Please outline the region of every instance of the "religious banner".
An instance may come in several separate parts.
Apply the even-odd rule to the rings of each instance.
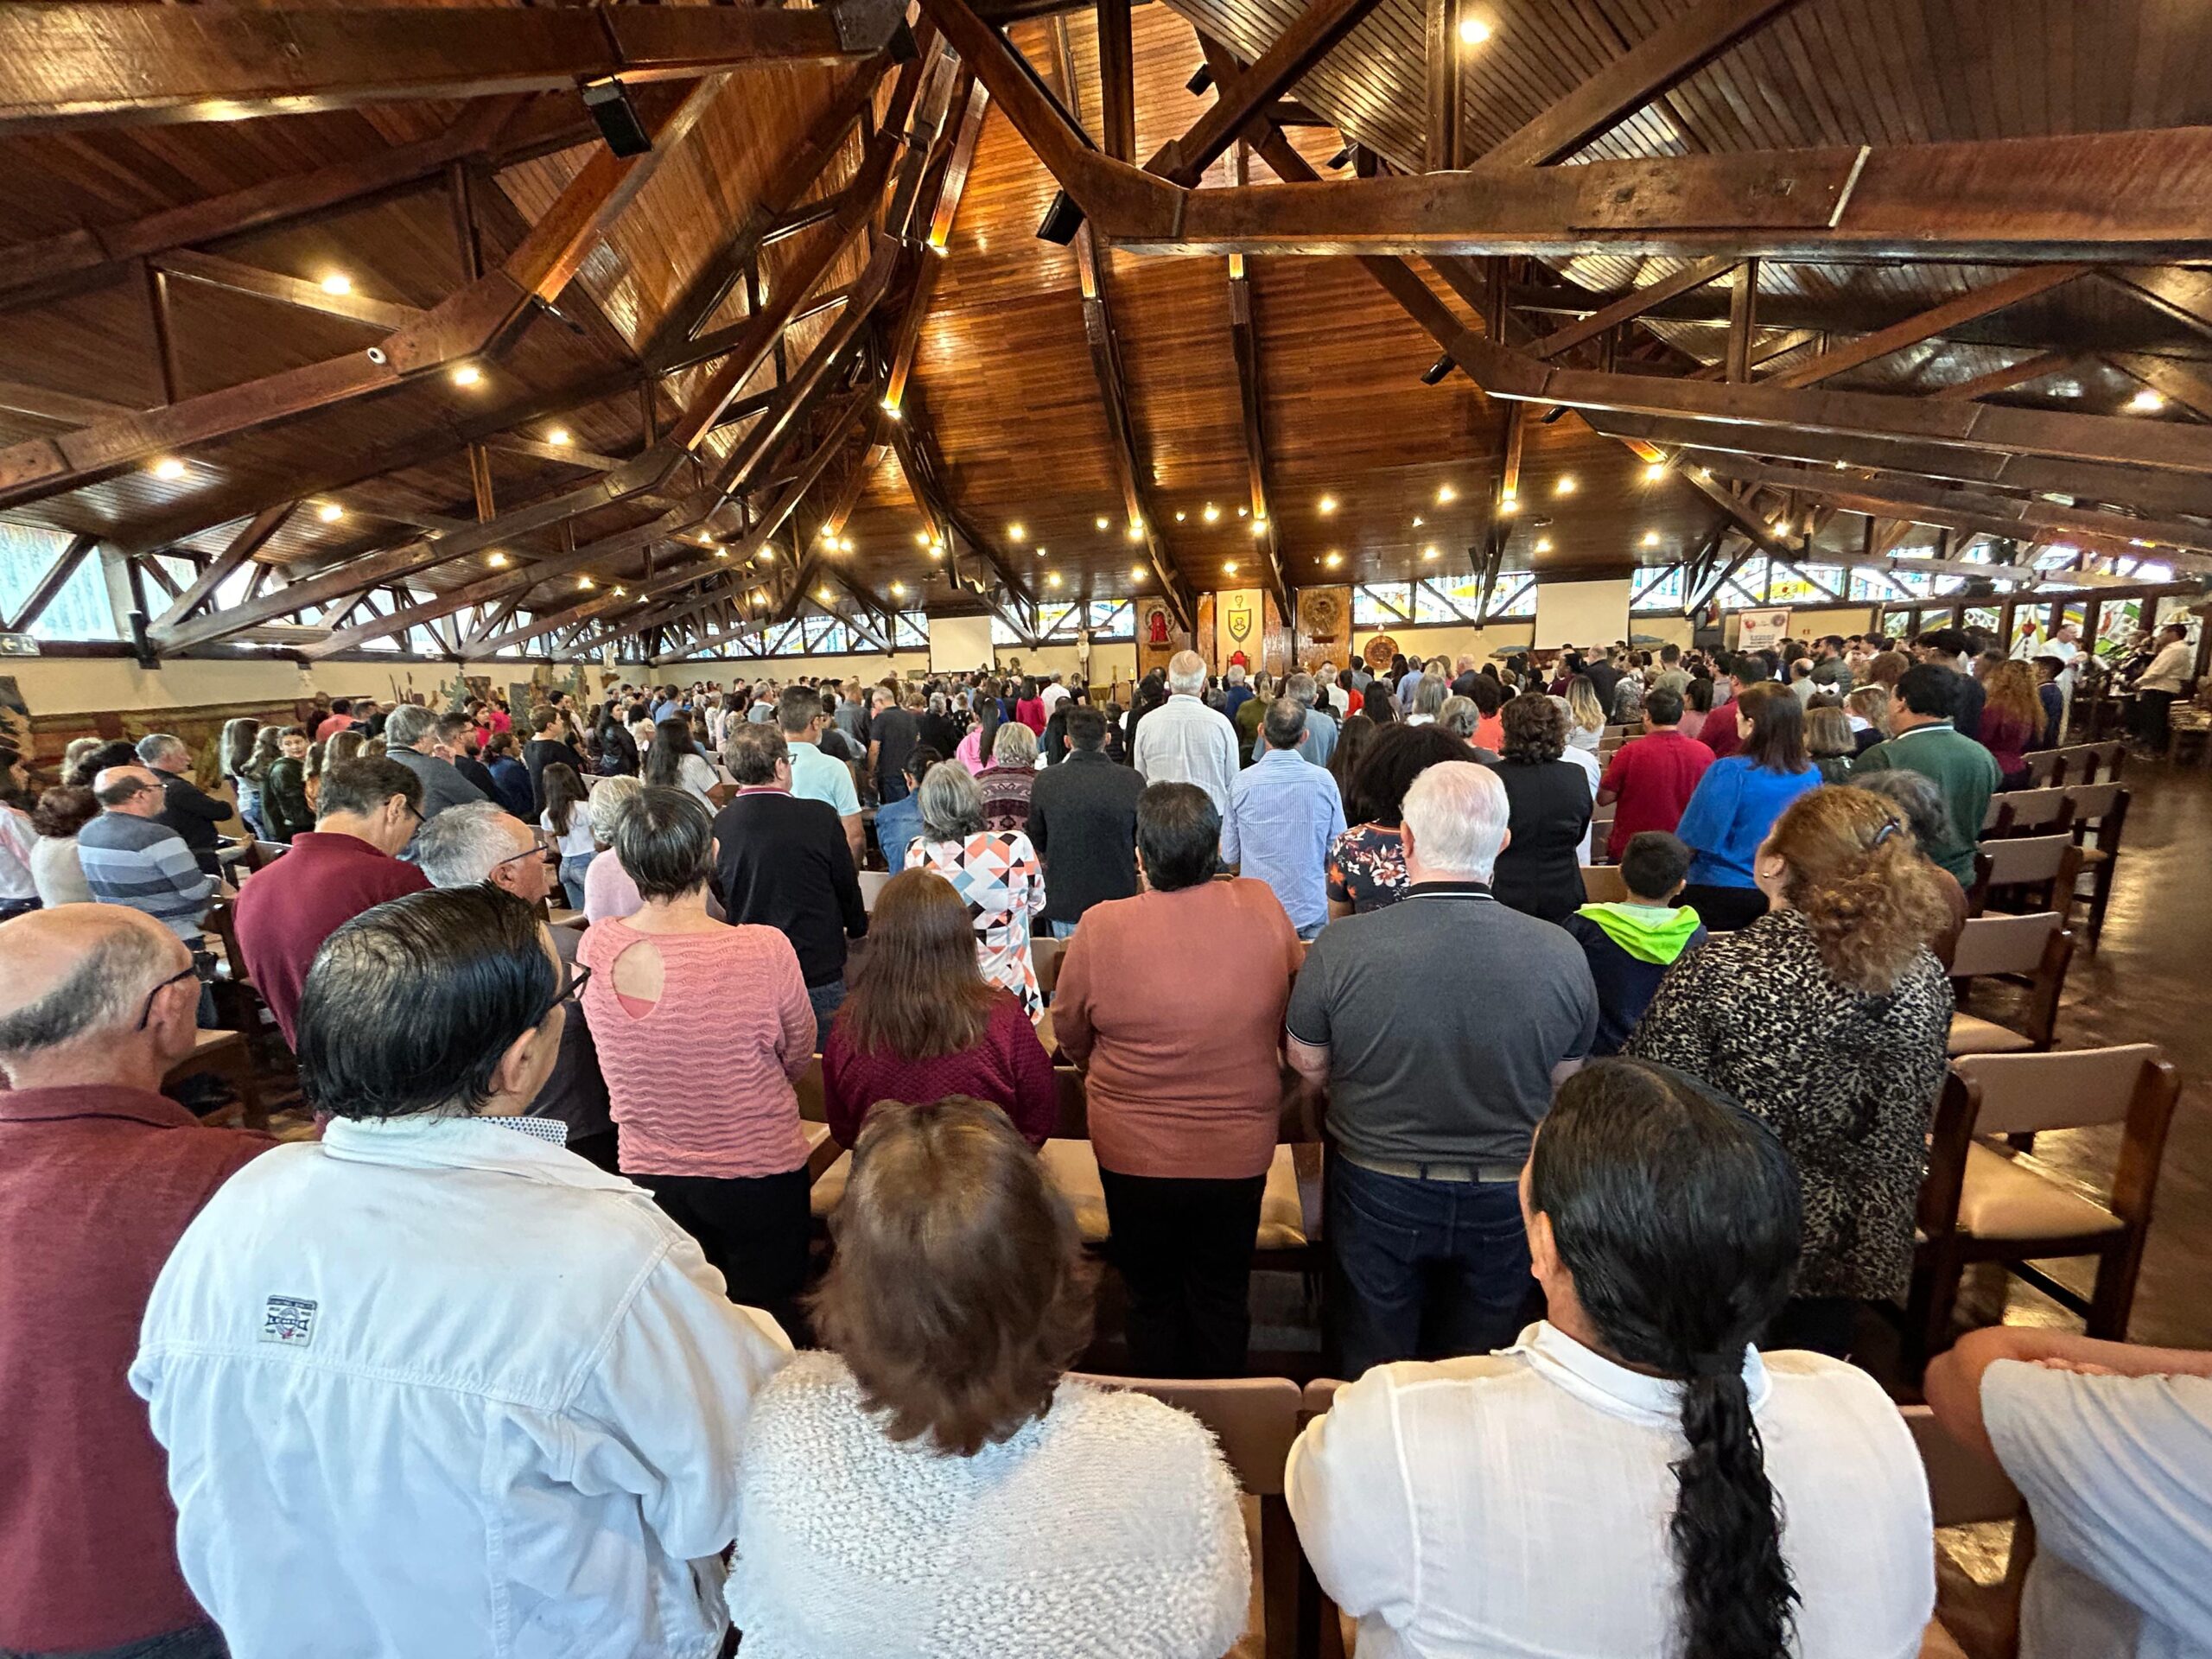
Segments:
[[[1370,671],[1379,671],[1387,668],[1400,649],[1393,636],[1383,632],[1371,637],[1363,650],[1363,657]]]
[[[1745,652],[1768,649],[1777,645],[1788,636],[1791,611],[1786,608],[1742,611],[1738,613],[1738,626],[1737,649]]]
[[[1350,626],[1351,592],[1349,585],[1300,588],[1296,598],[1297,620],[1294,655],[1299,666],[1310,671],[1325,661],[1348,667],[1351,651]]]
[[[1166,601],[1156,596],[1140,598],[1135,604],[1137,671],[1140,678],[1155,667],[1164,670],[1175,652],[1190,647],[1190,636],[1178,632]]]
[[[1265,600],[1260,588],[1227,589],[1214,594],[1214,631],[1212,643],[1212,665],[1216,673],[1224,675],[1230,667],[1241,667],[1253,674],[1263,667],[1263,639],[1265,632]]]

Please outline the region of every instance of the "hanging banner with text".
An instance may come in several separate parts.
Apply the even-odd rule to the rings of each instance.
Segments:
[[[1792,611],[1783,609],[1739,611],[1737,650],[1746,652],[1775,648],[1787,637]]]

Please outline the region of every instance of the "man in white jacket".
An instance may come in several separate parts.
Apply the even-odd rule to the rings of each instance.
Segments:
[[[725,1637],[717,1555],[735,1536],[737,1469],[752,1396],[790,1352],[771,1319],[728,1301],[721,1278],[643,1191],[565,1151],[558,1121],[523,1116],[556,1058],[568,976],[536,909],[489,886],[408,895],[357,917],[323,945],[304,985],[296,1045],[308,1097],[334,1116],[322,1141],[282,1147],[226,1185],[188,1230],[156,1285],[130,1377],[167,1451],[185,1578],[239,1659],[543,1659],[583,1655],[712,1659]]]

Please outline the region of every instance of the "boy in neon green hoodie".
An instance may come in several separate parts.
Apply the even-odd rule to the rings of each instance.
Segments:
[[[1669,969],[1685,954],[1704,944],[1707,935],[1695,911],[1670,907],[1670,900],[1682,891],[1692,856],[1687,845],[1670,833],[1646,830],[1630,838],[1618,868],[1630,896],[1625,902],[1584,904],[1565,924],[1584,949],[1599,995],[1599,1021],[1592,1056],[1618,1053]]]

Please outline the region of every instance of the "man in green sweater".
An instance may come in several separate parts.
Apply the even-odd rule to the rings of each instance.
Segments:
[[[1924,849],[1934,861],[1950,872],[1965,888],[1974,884],[1975,851],[1991,797],[2000,781],[1995,757],[1979,741],[1954,728],[1950,715],[1957,702],[1957,672],[1937,664],[1923,664],[1908,670],[1897,682],[1892,706],[1891,737],[1870,747],[1853,766],[1853,775],[1891,769],[1916,771],[1936,782],[1948,805],[1951,827],[1942,842]]]

